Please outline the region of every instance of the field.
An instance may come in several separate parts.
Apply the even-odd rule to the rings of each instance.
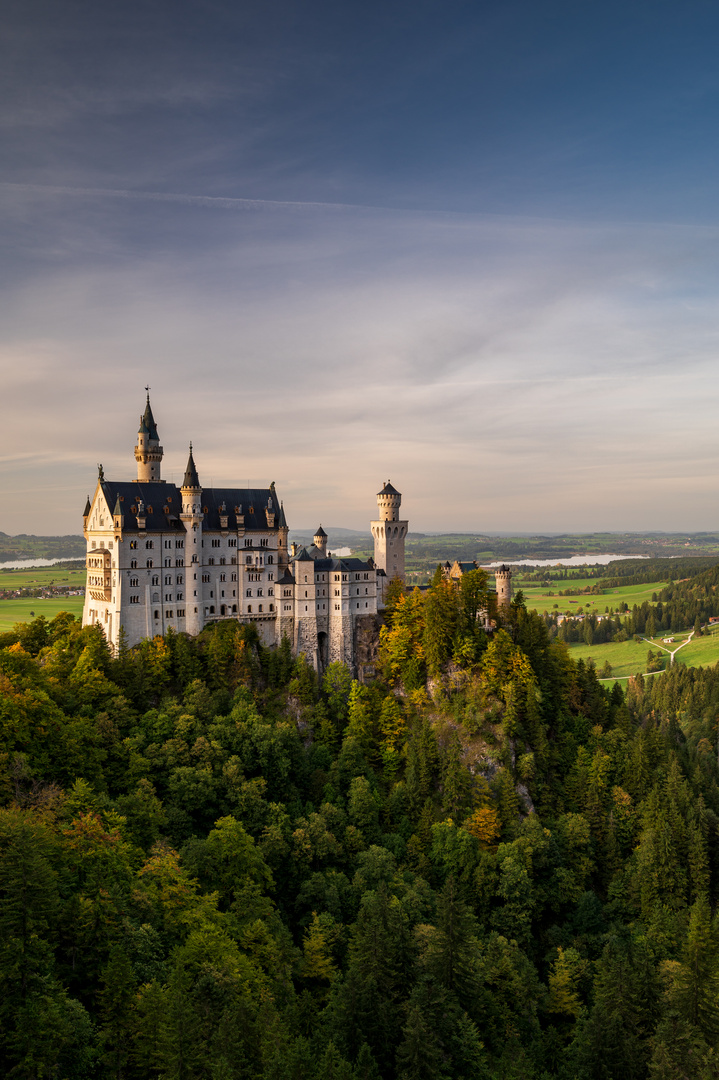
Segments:
[[[57,586],[84,587],[86,575],[86,568],[69,569],[59,565],[54,567],[17,570],[0,570],[0,590],[5,590],[21,588],[44,588],[52,585]]]
[[[637,643],[633,639],[622,643],[613,642],[592,646],[581,644],[568,645],[573,659],[592,659],[599,673],[605,662],[609,661],[612,668],[612,679],[625,679],[638,673],[645,673],[646,669],[647,653],[650,649],[655,652],[660,645],[673,650],[690,636],[686,633],[665,636],[674,636],[674,644],[664,646],[664,640],[662,636],[654,638],[651,644],[646,640]],[[711,666],[719,661],[719,629],[710,635],[692,639],[690,643],[679,649],[675,657],[675,662],[690,667]]]
[[[48,621],[62,611],[67,611],[77,617],[81,617],[84,600],[83,596],[71,596],[63,598],[39,598],[35,597],[18,599],[0,600],[0,633],[11,629],[16,622],[28,622],[42,614]]]
[[[651,602],[652,595],[661,591],[668,582],[662,581],[646,584],[623,586],[606,591],[599,595],[558,596],[559,589],[579,589],[597,584],[597,579],[576,579],[578,580],[558,581],[552,589],[548,590],[543,586],[531,586],[524,588],[519,581],[515,589],[521,588],[528,608],[541,612],[555,610],[560,613],[575,614],[581,608],[584,612],[603,614],[606,608],[611,608],[616,612],[624,601],[631,609],[635,604],[640,605],[645,601]],[[548,594],[554,592],[554,597]]]

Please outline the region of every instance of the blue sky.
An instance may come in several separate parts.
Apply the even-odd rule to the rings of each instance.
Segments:
[[[190,437],[203,483],[278,483],[292,524],[363,526],[374,511],[374,494],[387,477],[402,491],[412,526],[424,530],[718,529],[719,491],[715,429],[719,329],[718,6],[710,3],[226,3],[99,4],[24,0],[6,5],[0,55],[0,360],[4,403],[0,455],[4,532],[75,532],[99,462],[116,478],[134,475],[132,448],[147,381],[165,450],[165,477],[180,479]]]

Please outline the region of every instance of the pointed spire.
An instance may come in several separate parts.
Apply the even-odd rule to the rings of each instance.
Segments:
[[[88,494],[83,515],[84,517],[88,517],[91,512],[91,505],[90,500]]]
[[[281,502],[280,510],[278,517],[278,527],[287,528],[287,523],[284,511],[283,503]]]
[[[119,494],[117,495],[115,507],[113,512],[113,516],[117,517],[118,516],[122,516],[122,508],[120,502],[120,498]]]
[[[190,443],[189,452],[189,456],[182,487],[184,489],[201,489],[201,486],[193,456],[192,443]]]
[[[314,535],[316,539],[318,537],[327,539],[327,535],[320,524],[319,528],[317,530]]]
[[[146,429],[150,439],[159,441],[159,436],[157,430],[150,403],[149,394],[148,390],[147,397],[146,406],[141,423],[141,431],[143,424]]]

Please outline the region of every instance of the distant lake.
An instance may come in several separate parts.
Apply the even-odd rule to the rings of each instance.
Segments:
[[[349,556],[352,554],[352,549],[348,547],[342,547],[340,548],[331,548],[331,554],[332,556],[341,558]]]
[[[572,566],[605,565],[613,561],[629,559],[649,559],[649,555],[627,555],[604,554],[595,556],[581,555],[576,555],[569,557],[554,559],[531,559],[514,560],[508,559],[482,564],[483,568],[495,568],[503,565],[518,566],[522,565],[531,566]]]
[[[0,562],[0,570],[5,569],[13,569],[36,568],[51,566],[60,563],[81,561],[81,556],[76,558],[54,559],[31,559],[12,562]]]

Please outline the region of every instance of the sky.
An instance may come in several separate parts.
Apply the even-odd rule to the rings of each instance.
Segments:
[[[190,439],[203,485],[278,486],[291,528],[366,528],[387,478],[403,493],[403,512],[417,532],[719,531],[719,450],[716,437],[719,372],[719,4],[703,0],[601,3],[459,0],[172,1],[4,0],[0,58],[0,531],[42,534],[79,533],[85,497],[95,489],[98,462],[114,480],[136,475],[133,449],[147,384],[164,449],[163,477],[180,482]]]

